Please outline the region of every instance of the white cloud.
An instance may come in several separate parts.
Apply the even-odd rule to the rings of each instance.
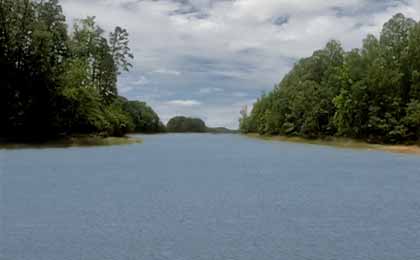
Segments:
[[[179,71],[174,70],[170,70],[163,68],[164,69],[159,69],[154,71],[154,73],[163,74],[175,76],[180,76],[181,74],[181,72]]]
[[[192,117],[199,117],[205,120],[206,124],[211,127],[215,127],[224,126],[233,129],[238,128],[239,112],[242,107],[246,105],[251,108],[253,103],[257,100],[253,99],[241,99],[237,101],[227,104],[220,103],[214,104],[210,104],[204,103],[199,106],[195,106],[192,110],[189,106],[175,106],[167,103],[157,102],[151,102],[151,104],[157,112],[161,118],[164,123],[168,122],[170,118],[178,115],[182,115]]]
[[[243,92],[235,92],[231,94],[233,95],[231,96],[238,97],[246,97],[249,95],[247,93]]]
[[[208,94],[221,92],[225,91],[221,88],[216,87],[212,88],[201,88],[199,91],[200,94]]]
[[[125,94],[133,90],[134,88],[130,86],[121,86],[119,89],[120,94]]]
[[[149,84],[150,82],[145,76],[141,76],[136,80],[134,81],[130,84],[138,86],[145,85]]]
[[[172,101],[168,101],[167,104],[172,105],[186,107],[192,107],[201,105],[201,102],[200,102],[196,100],[170,100]]]

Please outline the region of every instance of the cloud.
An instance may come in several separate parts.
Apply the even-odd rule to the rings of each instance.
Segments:
[[[254,99],[241,99],[241,100],[227,104],[225,102],[215,103],[209,103],[211,104],[204,103],[191,109],[191,107],[185,106],[178,106],[160,102],[151,102],[151,104],[154,108],[159,114],[163,122],[168,122],[170,118],[178,115],[182,115],[192,117],[199,117],[206,121],[206,124],[211,127],[215,127],[224,126],[233,129],[237,128],[238,124],[239,113],[242,107],[246,105],[251,108],[253,103],[257,100]],[[238,115],[233,120],[232,119],[232,115]]]
[[[331,39],[340,40],[346,49],[360,47],[363,39],[368,33],[379,35],[381,27],[394,13],[401,12],[417,20],[420,20],[420,0],[301,0],[297,1],[283,0],[61,0],[66,15],[70,22],[77,18],[88,16],[96,16],[98,22],[107,32],[117,25],[127,28],[130,34],[130,45],[135,55],[134,68],[129,74],[123,74],[119,83],[120,93],[130,98],[140,98],[149,103],[165,118],[171,115],[183,113],[205,118],[211,123],[223,125],[236,125],[241,105],[257,98],[262,92],[271,90],[290,69],[299,58],[310,55],[315,50],[321,48]],[[176,101],[200,100],[200,105],[186,105],[169,103]]]
[[[141,76],[136,80],[134,81],[130,84],[138,86],[145,85],[149,84],[150,82],[145,76]]]
[[[119,89],[120,94],[125,94],[133,90],[134,88],[135,87],[127,86],[121,86]]]
[[[207,87],[208,88],[201,88],[199,91],[200,94],[204,94],[219,93],[225,91],[221,88],[215,87],[211,88]]]
[[[231,96],[238,97],[246,97],[249,95],[245,92],[235,92],[231,94],[233,95]]]
[[[172,105],[186,107],[192,107],[201,105],[201,102],[200,102],[196,100],[170,100],[172,101],[168,101],[167,104]]]
[[[180,76],[181,74],[181,72],[174,70],[163,69],[165,68],[161,69],[159,69],[154,71],[154,73],[169,75],[176,76]]]

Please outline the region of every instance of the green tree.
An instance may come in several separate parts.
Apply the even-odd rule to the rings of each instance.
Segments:
[[[140,133],[157,133],[162,132],[165,130],[163,125],[160,120],[158,115],[154,112],[152,108],[148,106],[145,102],[135,101],[128,101],[123,99],[123,109],[126,113],[130,115],[133,125],[133,131]]]
[[[418,107],[420,100],[420,24],[398,13],[388,21],[384,26],[379,39],[372,35],[368,35],[364,41],[362,48],[345,52],[337,41],[330,41],[324,49],[315,51],[311,57],[302,59],[296,63],[294,67],[270,93],[261,97],[255,104],[246,122],[253,122],[253,124],[241,124],[241,128],[262,134],[278,134],[314,137],[333,136],[333,135],[364,139],[373,142],[382,142],[393,143],[419,140]]]
[[[170,132],[175,132],[179,133],[188,132],[206,132],[207,128],[205,124],[201,119],[195,118],[190,118],[181,116],[177,116],[169,120],[167,124],[167,131]]]
[[[122,71],[129,71],[133,65],[129,61],[134,58],[128,45],[129,43],[129,35],[126,29],[120,28],[122,27],[117,26],[114,31],[115,32],[110,33],[111,54],[115,62],[118,72]]]
[[[58,105],[55,101],[58,84],[58,74],[62,72],[62,66],[67,54],[66,42],[67,38],[66,26],[61,8],[56,1],[51,0],[38,3],[27,0],[2,0],[0,7],[0,13],[1,37],[0,41],[1,57],[1,67],[7,76],[1,78],[2,88],[3,106],[1,116],[6,126],[1,130],[3,135],[17,136],[27,134],[27,129],[31,129],[33,135],[49,135],[56,131],[58,123],[58,118],[55,112]]]
[[[127,71],[132,65],[128,62],[132,57],[128,44],[128,32],[118,26],[109,40],[104,37],[104,32],[96,23],[94,17],[83,19],[75,23],[73,33],[69,36],[63,11],[57,0],[0,0],[0,69],[4,73],[0,79],[0,137],[11,139],[47,139],[61,136],[81,133],[85,134],[122,135],[133,128],[131,115],[123,110],[123,103],[118,101],[117,78],[120,70]]]

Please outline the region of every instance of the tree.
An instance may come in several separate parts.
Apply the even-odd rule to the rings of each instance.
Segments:
[[[62,9],[57,0],[0,0],[0,69],[4,73],[0,79],[0,137],[10,139],[28,139],[32,140],[49,139],[64,135],[81,134],[122,135],[133,129],[131,116],[123,109],[123,103],[118,102],[117,80],[120,69],[127,71],[132,65],[127,61],[132,58],[128,44],[128,32],[118,26],[109,40],[104,37],[104,31],[97,25],[93,16],[75,22],[73,33],[69,35]]]
[[[330,41],[325,48],[314,52],[312,56],[298,61],[293,68],[270,93],[261,97],[254,105],[249,117],[245,122],[253,122],[254,126],[250,128],[247,124],[240,124],[243,131],[253,131],[262,134],[275,134],[294,135],[307,137],[342,136],[364,139],[373,142],[383,142],[392,143],[414,141],[420,140],[418,113],[420,98],[420,25],[413,20],[405,17],[401,14],[397,14],[384,25],[379,41],[374,35],[368,35],[363,42],[362,48],[345,52],[338,41]]]
[[[114,31],[115,32],[110,33],[111,54],[116,64],[117,70],[120,74],[120,71],[130,71],[128,70],[133,67],[129,60],[134,58],[128,45],[129,43],[129,35],[126,29],[120,28],[122,27],[117,26]]]
[[[1,57],[1,67],[7,76],[1,79],[2,86],[1,95],[4,99],[1,103],[3,104],[1,115],[1,120],[5,123],[5,127],[1,130],[1,134],[10,136],[23,135],[29,128],[34,135],[50,134],[56,130],[58,117],[54,112],[57,108],[56,97],[58,74],[62,72],[62,64],[66,57],[67,50],[65,45],[67,38],[67,33],[61,8],[56,1],[51,0],[39,3],[28,0],[2,0],[0,7],[0,13],[1,37],[0,41]]]
[[[145,102],[136,101],[132,101],[122,100],[123,104],[122,106],[124,111],[129,114],[132,120],[133,126],[133,132],[144,133],[155,133],[162,132],[165,130],[163,125],[160,120],[158,115],[154,112],[152,108],[148,106]]]
[[[87,74],[90,75],[88,79],[89,85],[91,85],[97,89],[106,103],[109,104],[118,96],[116,84],[117,80],[117,61],[113,58],[111,49],[106,38],[103,37],[104,30],[95,24],[95,17],[89,17],[75,22],[73,36],[71,40],[71,45],[74,51],[74,58],[82,60],[86,63]]]
[[[207,128],[205,124],[201,119],[195,118],[190,118],[181,116],[177,116],[169,120],[167,124],[167,131],[170,132],[176,132],[180,133],[185,132],[206,132]]]

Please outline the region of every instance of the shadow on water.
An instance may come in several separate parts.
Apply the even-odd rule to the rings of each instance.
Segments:
[[[36,149],[59,148],[82,147],[108,146],[138,144],[144,142],[141,138],[129,136],[130,137],[106,137],[86,136],[81,137],[72,137],[68,138],[42,142],[0,142],[0,149],[29,149],[27,148]]]

